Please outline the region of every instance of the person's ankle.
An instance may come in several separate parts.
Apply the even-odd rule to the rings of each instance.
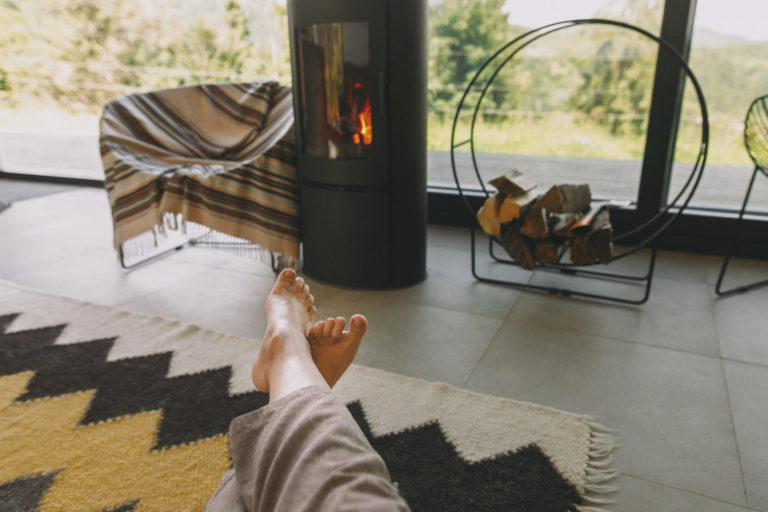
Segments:
[[[291,357],[297,355],[309,354],[309,348],[304,335],[298,328],[287,323],[282,325],[270,326],[266,331],[262,342],[266,351],[268,358],[273,361],[282,357]]]
[[[264,334],[263,341],[270,343],[270,346],[274,345],[278,349],[290,344],[296,337],[303,338],[304,336],[300,329],[288,322],[279,322],[268,326]]]

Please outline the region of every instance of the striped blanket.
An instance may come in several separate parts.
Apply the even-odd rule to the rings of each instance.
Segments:
[[[274,82],[257,83],[198,85],[131,95],[112,101],[105,106],[100,124],[100,148],[105,174],[105,183],[112,211],[115,248],[126,257],[140,256],[157,246],[158,239],[174,231],[189,239],[204,235],[208,242],[213,239],[244,242],[238,245],[255,245],[263,255],[264,251],[277,252],[297,262],[299,255],[298,191],[292,129],[293,117],[291,89]]]

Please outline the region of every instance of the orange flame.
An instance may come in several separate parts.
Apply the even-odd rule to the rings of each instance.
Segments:
[[[372,144],[371,110],[370,101],[366,101],[365,107],[362,112],[357,115],[361,125],[360,133],[362,137],[363,144],[367,146]],[[356,133],[356,137],[355,143],[359,145],[359,138]]]

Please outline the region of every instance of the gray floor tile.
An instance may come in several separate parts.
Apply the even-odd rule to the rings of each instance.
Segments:
[[[0,250],[0,276],[10,278],[18,274],[37,270],[76,257],[87,257],[93,253],[110,253],[112,261],[117,261],[115,252],[112,248],[111,234],[106,231],[108,229],[97,221],[76,221],[68,219],[62,221],[50,223],[48,227],[39,227],[9,232],[0,227],[0,236],[3,240],[3,246]]]
[[[32,198],[45,196],[62,192],[68,192],[79,188],[72,185],[64,185],[44,183],[4,178],[0,178],[0,202],[4,202],[8,203],[17,202]]]
[[[10,280],[19,284],[95,303],[118,306],[155,292],[167,289],[177,283],[182,282],[206,271],[208,267],[167,258],[155,261],[145,266],[129,271],[121,269],[114,251],[110,250],[91,251],[56,262],[42,265],[35,269],[11,276]]]
[[[613,510],[624,512],[678,512],[685,511],[708,512],[747,512],[747,508],[683,491],[656,483],[622,474],[613,484],[620,490],[609,497],[619,502],[609,508]]]
[[[616,454],[616,466],[627,473],[733,503],[746,504],[721,363],[718,359],[638,344],[611,340],[520,322],[520,317],[513,314],[507,319],[475,370],[466,386],[472,390],[524,400],[575,412],[594,415],[601,422],[619,431],[621,447]]]
[[[427,233],[428,248],[438,247],[442,248],[460,250],[469,252],[470,246],[470,228],[436,225],[429,225]]]
[[[716,256],[699,254],[695,254],[672,251],[659,251],[658,254],[656,268],[656,276],[678,280],[686,280],[704,283],[709,281],[711,275],[719,269],[721,258]]]
[[[578,332],[715,356],[720,354],[712,312],[714,293],[710,286],[704,283],[656,278],[648,302],[640,306],[629,306],[611,303],[550,296],[545,294],[524,293],[514,306],[513,313],[531,323],[553,326]],[[626,293],[622,286],[591,279],[574,278],[574,285],[592,293]],[[545,286],[556,286],[564,281],[562,276],[537,272],[530,283]]]
[[[3,241],[0,250],[0,277],[8,278],[21,273],[37,270],[49,265],[55,264],[68,258],[97,251],[112,251],[112,224],[105,206],[101,207],[89,206],[90,210],[75,205],[83,198],[80,190],[24,201],[15,204],[0,215],[0,237]],[[70,209],[61,198],[68,198],[73,205]]]
[[[354,313],[364,314],[369,319],[369,331],[360,349],[356,363],[415,377],[443,382],[462,387],[502,322],[498,319],[439,308],[414,304],[383,298],[373,293],[365,296],[344,291],[333,296],[317,313],[321,317],[341,315],[347,318]]]
[[[203,272],[163,289],[159,289],[154,293],[123,305],[123,307],[136,312],[161,316],[174,319],[219,332],[229,333],[252,338],[261,339],[266,327],[265,300],[274,283],[274,279],[217,269],[208,269]]]
[[[768,389],[768,367],[725,361],[724,364],[734,421],[746,488],[750,506],[768,511],[768,409],[767,405]]]
[[[176,258],[179,261],[204,265],[210,267],[217,267],[222,268],[228,265],[234,260],[239,259],[238,257],[226,251],[210,247],[192,246],[188,245],[177,251]]]
[[[768,288],[725,297],[718,298],[714,303],[715,323],[723,357],[742,361],[768,365],[768,321],[766,321],[766,312],[768,312]]]
[[[724,276],[722,289],[727,290],[736,287],[746,285],[758,281],[762,281],[768,279],[768,261],[763,261],[751,259],[733,258],[729,263]],[[718,258],[715,265],[710,268],[707,280],[713,285],[716,284],[723,262],[723,258]],[[764,288],[761,293],[766,293]],[[760,294],[760,291],[755,292]]]
[[[233,271],[220,267],[207,269],[203,272],[156,292],[125,304],[124,307],[138,312],[168,317],[216,331],[260,339],[266,327],[265,300],[274,283],[275,277],[271,271],[266,275]],[[338,290],[314,284],[310,282],[310,287],[321,316],[325,310],[323,304]]]
[[[503,318],[508,314],[521,292],[514,288],[481,282],[475,279],[471,272],[470,252],[466,250],[457,250],[438,247],[428,247],[428,275],[426,280],[418,285],[401,291],[396,296],[402,300],[488,316]],[[529,273],[519,269],[511,269],[523,282],[529,278]]]
[[[3,246],[0,250],[0,277],[10,279],[21,273],[36,271],[89,252],[89,249],[78,244],[60,244],[50,239],[45,238],[43,234],[38,236],[30,232],[10,233],[4,233],[0,229],[0,236],[3,240]]]
[[[479,282],[471,275],[470,258],[469,253],[440,247],[429,247],[427,253],[427,279],[413,286],[397,289],[376,291],[364,290],[343,290],[347,297],[366,297],[419,304],[498,318],[505,318],[520,295],[519,291],[510,287]],[[525,273],[521,278],[528,279]]]
[[[0,216],[0,222],[12,221],[20,226],[28,227],[32,224],[38,225],[67,216],[75,216],[82,213],[98,216],[104,214],[109,220],[110,214],[107,194],[104,190],[96,188],[78,188],[77,190],[55,194],[43,197],[16,202]]]
[[[275,277],[275,274],[270,264],[251,257],[230,255],[229,259],[216,267],[231,271],[258,275],[265,277]]]

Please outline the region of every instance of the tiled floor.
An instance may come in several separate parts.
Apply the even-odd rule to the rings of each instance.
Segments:
[[[468,234],[462,229],[429,226],[428,280],[416,286],[400,290],[369,292],[343,290],[310,282],[322,316],[364,313],[372,325],[358,356],[358,363],[421,378],[444,381],[460,387],[592,415],[617,430],[621,446],[616,453],[616,466],[623,470],[613,511],[768,511],[768,288],[725,299],[716,299],[713,288],[720,262],[719,258],[662,251],[651,298],[644,306],[632,307],[555,297],[479,283],[469,273]],[[0,215],[0,278],[50,292],[186,321],[220,331],[258,338],[264,329],[263,301],[274,279],[270,269],[259,263],[206,249],[192,248],[127,273],[119,268],[111,243],[111,226],[105,192],[82,189],[16,203]],[[768,276],[768,262],[736,261],[729,277],[741,281]],[[534,275],[536,283],[550,282],[551,275]],[[519,279],[529,280],[530,274],[517,270]],[[583,283],[598,291],[607,285]],[[621,265],[641,266],[622,259]]]

